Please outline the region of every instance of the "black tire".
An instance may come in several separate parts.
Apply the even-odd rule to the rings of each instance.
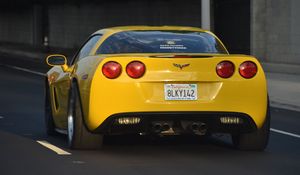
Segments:
[[[52,136],[56,135],[58,133],[55,130],[55,126],[53,118],[51,104],[50,99],[50,95],[49,86],[47,82],[45,84],[45,111],[44,115],[45,119],[46,131],[47,135]]]
[[[102,145],[103,141],[103,135],[99,134],[95,134],[88,131],[83,120],[83,115],[82,111],[81,102],[78,89],[76,83],[73,83],[71,90],[70,88],[69,100],[68,121],[68,144],[71,149],[100,149]],[[73,122],[69,124],[70,117],[73,117]],[[73,132],[71,132],[69,127],[73,127]]]
[[[266,148],[268,143],[270,130],[270,118],[271,120],[270,111],[269,101],[268,99],[267,109],[266,118],[262,127],[251,133],[248,133],[236,135],[232,135],[232,140],[235,147],[241,150],[245,150],[262,151]]]

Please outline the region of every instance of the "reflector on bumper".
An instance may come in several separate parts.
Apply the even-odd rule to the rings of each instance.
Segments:
[[[220,117],[220,122],[224,124],[239,124],[243,123],[243,120],[241,118],[237,117]]]
[[[116,121],[117,124],[123,125],[138,124],[140,122],[140,118],[138,117],[123,117],[121,118],[117,118]]]

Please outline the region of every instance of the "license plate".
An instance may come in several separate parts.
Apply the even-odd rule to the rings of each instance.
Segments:
[[[197,84],[165,84],[164,86],[165,100],[197,100]]]

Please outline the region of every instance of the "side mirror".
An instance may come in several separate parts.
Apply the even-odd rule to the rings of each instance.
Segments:
[[[46,63],[50,66],[61,66],[64,72],[66,72],[70,71],[70,69],[68,65],[67,64],[67,60],[66,56],[59,54],[55,54],[47,56],[46,61]]]
[[[47,64],[50,66],[62,66],[67,64],[67,59],[64,55],[56,54],[54,55],[49,55],[46,59]]]

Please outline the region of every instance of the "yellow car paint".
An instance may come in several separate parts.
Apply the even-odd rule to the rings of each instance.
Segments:
[[[239,112],[247,114],[253,119],[259,129],[265,120],[267,107],[267,85],[263,69],[257,59],[251,56],[241,55],[219,54],[202,54],[211,56],[207,58],[152,58],[156,55],[171,55],[166,53],[150,54],[111,54],[95,55],[97,49],[102,43],[107,38],[113,34],[121,31],[136,30],[183,30],[207,32],[213,35],[211,32],[192,27],[182,27],[170,26],[158,27],[136,26],[126,27],[118,27],[101,30],[94,33],[103,35],[87,57],[80,60],[66,69],[66,65],[62,66],[55,66],[47,73],[49,81],[52,108],[53,112],[53,116],[56,127],[66,130],[67,124],[68,91],[71,84],[71,80],[76,79],[79,88],[85,122],[91,132],[101,125],[105,119],[114,114],[126,112],[148,112],[171,111],[206,111]],[[166,101],[164,98],[164,84],[168,84],[177,83],[193,83],[198,85],[198,100],[194,101]],[[143,77],[136,79],[130,78],[126,73],[126,64],[136,60],[143,62],[146,67],[146,71]],[[122,73],[117,79],[108,79],[102,73],[102,65],[109,61],[115,61],[121,64],[122,68]],[[235,71],[233,76],[227,79],[220,78],[216,73],[216,66],[220,61],[229,60],[235,65]],[[246,79],[240,76],[238,70],[239,65],[245,61],[252,61],[259,67],[256,76],[250,79]],[[172,64],[191,64],[181,70]],[[58,106],[55,105],[54,95],[57,95]],[[55,76],[55,80],[51,80],[53,76]]]

